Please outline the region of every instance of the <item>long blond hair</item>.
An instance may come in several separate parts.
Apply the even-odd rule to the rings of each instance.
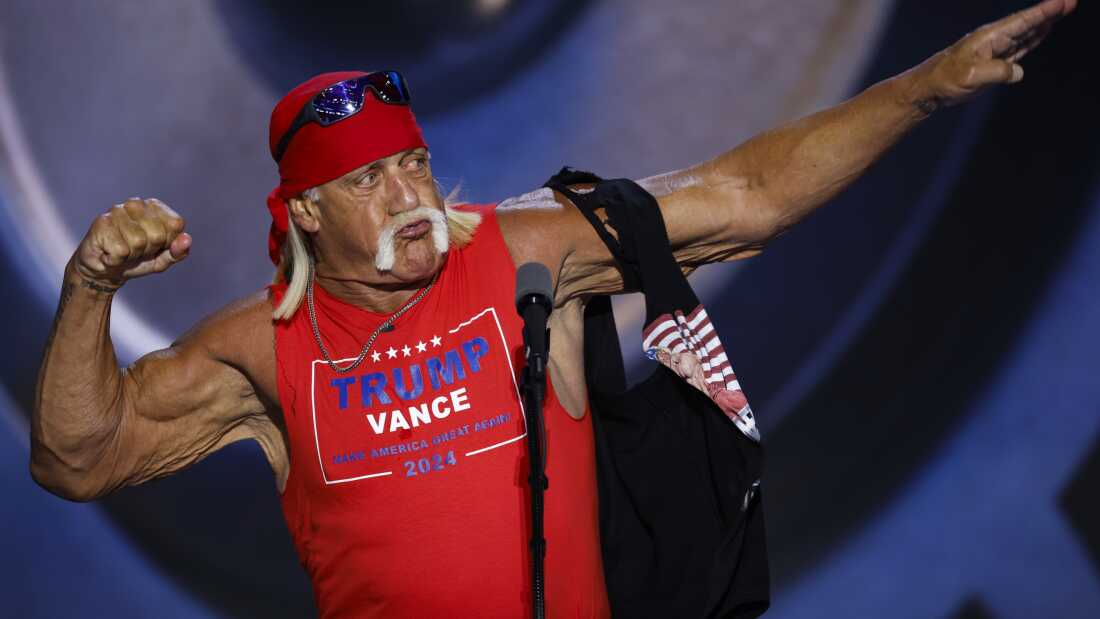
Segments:
[[[281,259],[273,278],[273,284],[286,283],[287,289],[282,299],[273,312],[273,319],[278,320],[288,320],[294,315],[304,298],[308,282],[309,262],[312,256],[312,249],[305,234],[298,228],[290,214],[288,205],[288,233],[281,252]],[[444,206],[447,223],[449,248],[454,249],[463,247],[469,243],[481,221],[481,215],[476,212],[458,210],[454,207],[461,205],[457,198],[459,189],[457,187],[444,198]],[[319,197],[318,188],[311,188],[302,194],[303,198],[317,202]]]

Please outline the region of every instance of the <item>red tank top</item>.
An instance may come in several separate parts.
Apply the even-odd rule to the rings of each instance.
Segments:
[[[515,267],[506,248],[492,206],[481,206],[482,221],[468,246],[451,250],[432,290],[397,321],[394,330],[380,334],[362,365],[350,372],[338,375],[325,363],[316,344],[304,302],[291,320],[275,323],[278,387],[290,442],[290,472],[282,498],[283,512],[302,564],[311,579],[321,617],[521,617],[530,615],[530,566],[525,424],[517,377],[522,364],[522,324],[514,308]],[[550,617],[609,617],[600,554],[593,438],[589,415],[577,422],[568,415],[548,384],[545,412],[550,486],[545,507],[547,612]],[[316,320],[331,356],[345,364],[356,357],[374,329],[387,318],[343,302],[315,287]],[[273,286],[276,301],[286,287]]]

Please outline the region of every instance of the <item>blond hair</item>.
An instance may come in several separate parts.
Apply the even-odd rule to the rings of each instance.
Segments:
[[[288,320],[295,314],[304,299],[308,282],[309,263],[312,258],[312,249],[305,234],[299,230],[290,214],[288,205],[288,235],[282,246],[280,262],[273,277],[273,284],[286,283],[287,288],[282,299],[273,312],[273,319],[278,320]],[[447,221],[448,243],[451,249],[462,248],[470,242],[481,220],[481,215],[476,212],[458,210],[454,208],[462,203],[457,200],[458,187],[444,199],[444,208]],[[315,202],[319,200],[319,190],[315,187],[303,192],[302,197]]]

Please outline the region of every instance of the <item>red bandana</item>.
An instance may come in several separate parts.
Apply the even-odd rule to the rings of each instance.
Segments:
[[[385,104],[369,93],[365,98],[363,108],[356,114],[326,127],[313,123],[306,124],[294,135],[279,165],[280,183],[268,196],[267,205],[273,219],[269,236],[269,255],[273,263],[278,264],[288,228],[287,200],[298,196],[307,189],[326,183],[368,163],[404,150],[426,146],[410,106]],[[319,75],[299,85],[282,98],[273,110],[269,127],[269,148],[273,154],[281,138],[306,102],[323,89],[337,82],[365,75],[361,72],[333,72]]]

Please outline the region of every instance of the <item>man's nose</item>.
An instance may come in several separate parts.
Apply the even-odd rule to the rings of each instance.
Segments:
[[[389,189],[391,208],[396,212],[401,212],[413,209],[419,206],[419,196],[410,180],[401,173],[397,173],[389,176]]]

